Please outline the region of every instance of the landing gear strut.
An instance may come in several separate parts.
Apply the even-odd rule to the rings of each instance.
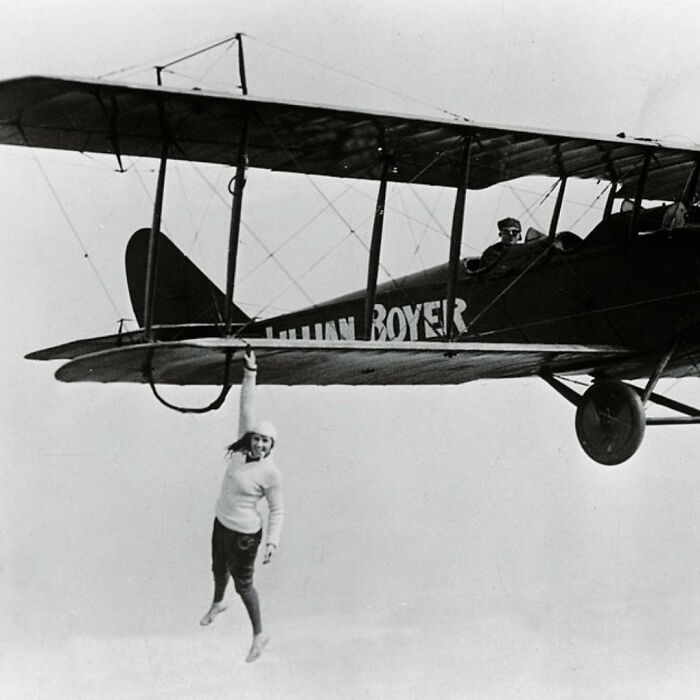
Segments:
[[[644,436],[646,422],[643,404],[639,395],[632,387],[617,380],[605,380],[594,383],[581,397],[577,407],[575,423],[577,435],[582,448],[593,460],[606,465],[617,465],[629,459],[638,449]]]
[[[588,456],[597,462],[606,465],[617,465],[629,459],[637,450],[644,436],[646,425],[681,425],[700,424],[700,409],[687,405],[663,395],[656,394],[653,390],[674,350],[672,347],[663,357],[644,389],[613,379],[597,380],[582,396],[547,371],[540,372],[540,376],[553,388],[576,407],[575,427],[579,442]],[[646,415],[645,408],[647,401],[676,412],[676,416],[651,417]]]

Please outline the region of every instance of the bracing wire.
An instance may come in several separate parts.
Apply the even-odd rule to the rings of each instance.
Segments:
[[[450,236],[443,225],[435,218],[434,213],[430,208],[421,201],[414,187],[409,187],[413,191],[416,197],[421,203],[431,219],[435,223],[434,227],[430,222],[411,215],[406,209],[404,201],[401,208],[391,206],[391,202],[398,196],[393,194],[385,204],[385,212],[393,212],[398,214],[406,220],[420,225],[439,234],[449,240]],[[357,192],[367,199],[374,199],[376,195],[372,195],[360,189],[352,188]],[[396,185],[402,183],[392,183]],[[442,187],[441,189],[441,197],[442,195]]]
[[[194,232],[195,238],[198,234],[199,229],[195,222],[194,217],[182,178],[182,175],[179,168],[174,168],[179,187],[182,193],[183,197],[182,197],[189,221],[195,233]]]
[[[425,264],[420,253],[421,248],[429,230],[430,230],[429,221],[424,222],[423,231],[417,240],[412,227],[412,218],[406,213],[406,220],[413,239],[416,244],[411,258],[407,267],[409,273],[417,257],[422,271],[426,275]],[[432,218],[434,211],[439,205],[443,193],[441,190],[432,210],[428,210]],[[406,209],[406,203],[402,189],[400,196],[403,207]],[[419,197],[419,202],[425,206],[423,200]]]
[[[540,223],[537,220],[533,212],[544,204],[544,203],[552,194],[560,181],[555,181],[543,195],[531,205],[526,205],[521,197],[516,190],[516,189],[506,185],[506,187],[515,197],[522,206],[523,210],[521,217],[530,216],[538,228],[542,228]]]
[[[262,240],[251,228],[248,224],[242,221],[242,225],[268,255],[278,266],[287,277],[294,283],[295,281],[294,277],[269,249]],[[223,195],[215,189],[207,177],[192,163],[194,170],[198,175],[213,191],[216,197],[227,206],[230,204],[224,199]],[[299,284],[294,284],[314,308],[317,304],[311,298],[307,292]]]
[[[345,187],[345,189],[337,195],[299,227],[289,236],[275,249],[274,254],[278,253],[293,240],[311,225],[315,221],[319,218],[327,211],[332,208],[332,205],[346,195],[350,190],[355,191],[356,181],[353,181]],[[267,256],[250,270],[247,273],[242,279],[242,281],[248,278],[256,272],[271,256]]]
[[[318,193],[337,215],[342,222],[348,229],[351,235],[354,236],[368,252],[369,248],[367,245],[356,233],[356,227],[352,226],[328,197],[316,183],[314,179],[299,166],[297,165],[297,169],[299,173],[303,174]],[[432,167],[453,148],[446,148],[435,155],[433,159],[422,168],[407,184],[411,184],[420,178],[421,175]],[[293,155],[293,151],[284,144],[277,133],[266,124],[265,124],[270,134],[277,142],[281,149],[287,152],[294,163],[297,164],[296,157]],[[390,281],[396,283],[394,278],[384,265],[380,263],[380,268],[388,277]],[[362,220],[361,226],[373,216],[371,215]],[[396,198],[397,194],[396,192],[388,198],[391,201]]]
[[[588,213],[594,208],[596,204],[610,189],[614,185],[611,181],[594,199],[584,210],[571,225],[572,228],[575,228]]]
[[[436,218],[434,211],[430,209],[418,193],[415,187],[410,187],[409,190],[414,196],[427,213],[430,221],[433,221],[438,228],[438,232],[444,237],[448,239],[451,237],[442,223]]]
[[[277,301],[281,295],[293,287],[298,289],[314,309],[318,305],[298,282],[314,269],[348,238],[353,237],[368,251],[368,246],[357,233],[356,229],[362,226],[372,218],[373,214],[368,214],[357,227],[353,227],[342,214],[334,203],[338,198],[331,200],[308,174],[303,174],[326,203],[324,211],[329,208],[336,213],[348,230],[348,235],[342,239],[325,254],[318,259],[303,273],[297,277],[291,274],[275,255],[279,248],[272,252],[246,222],[241,222],[244,227],[267,254],[264,262],[271,258],[292,282],[257,313],[260,315]],[[414,180],[431,167],[451,149],[446,149],[439,153],[415,176]],[[215,189],[204,174],[192,164],[195,171],[214,192],[217,197],[228,206],[222,195]],[[394,278],[384,265],[379,266],[392,283],[397,284]],[[389,198],[390,202],[397,196],[396,192]],[[278,136],[272,131],[273,136],[279,141]],[[281,147],[285,149],[284,144],[280,143]]]
[[[245,34],[246,38],[251,39],[274,49],[285,53],[341,75],[348,77],[370,86],[395,95],[408,100],[437,111],[462,121],[469,121],[466,117],[446,109],[400,92],[338,68],[327,63],[317,60],[305,55],[269,42],[249,34]]]
[[[97,76],[99,80],[133,71],[152,69],[154,61],[159,61],[176,55],[180,57],[161,65],[163,68],[171,66],[180,61],[200,54],[206,51],[217,47],[236,39],[236,33],[214,42],[209,42],[203,45],[202,43],[184,50],[190,52],[185,58],[180,56],[181,52],[164,54],[153,59],[111,71]]]
[[[36,163],[68,226],[83,255],[83,257],[89,264],[109,302],[118,317],[122,315],[92,259],[80,236],[57,191],[53,185],[41,162],[34,151],[32,153]]]
[[[314,262],[299,277],[299,279],[303,279],[324,261],[344,243],[352,237],[355,231],[349,231],[343,238],[338,241],[325,253]],[[293,285],[289,285],[281,291],[267,304],[258,311],[258,315],[262,315],[267,310],[281,297],[294,286]]]

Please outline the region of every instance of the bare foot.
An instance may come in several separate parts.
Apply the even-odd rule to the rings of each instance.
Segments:
[[[246,658],[246,662],[250,663],[259,658],[268,642],[270,637],[262,633],[254,636],[252,645]]]
[[[222,603],[213,603],[210,608],[200,621],[200,625],[205,626],[209,625],[213,622],[217,615],[225,611],[228,606]]]

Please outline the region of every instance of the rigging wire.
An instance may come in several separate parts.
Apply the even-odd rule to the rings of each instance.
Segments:
[[[182,193],[182,200],[191,226],[194,232],[195,240],[199,230],[195,222],[194,217],[188,196],[182,179],[182,175],[179,168],[171,168],[175,171],[175,175],[180,189]]]
[[[422,234],[419,238],[415,233],[412,222],[408,214],[406,203],[403,190],[399,191],[399,198],[402,206],[404,218],[412,240],[415,245],[410,259],[406,268],[406,274],[409,274],[415,260],[417,257],[423,271],[426,266],[420,253],[423,240],[426,233],[427,227],[425,227]]]
[[[232,87],[232,83],[221,80],[209,80],[205,83],[199,77],[180,71],[168,70],[161,70],[162,75],[166,74],[175,77],[183,78],[196,83],[201,83],[206,88],[208,87],[213,90],[225,92],[230,91]]]
[[[324,62],[315,59],[287,48],[269,42],[249,34],[243,34],[246,38],[251,39],[272,48],[309,62],[323,68],[353,79],[365,84],[376,88],[440,112],[461,121],[470,121],[466,117],[446,109],[427,102],[401,92],[366,79],[362,77],[343,70]]]
[[[450,236],[444,226],[436,217],[433,210],[431,210],[420,196],[416,188],[410,186],[409,191],[411,192],[428,214],[430,220],[434,222],[438,228],[438,231],[441,235],[449,240]]]
[[[345,242],[353,236],[354,232],[348,232],[342,239],[338,241],[324,254],[319,258],[305,271],[298,278],[302,279],[315,269],[320,264],[324,261]],[[262,315],[267,310],[283,295],[293,287],[289,285],[280,292],[267,304],[258,311],[258,315]]]
[[[278,266],[287,277],[291,280],[312,306],[316,307],[317,305],[311,298],[307,292],[299,285],[295,281],[294,277],[269,249],[261,239],[251,228],[248,224],[242,221],[242,226],[247,230],[254,239],[265,251],[268,255]],[[213,191],[215,196],[228,207],[229,203],[214,187],[209,180],[191,160],[194,170],[199,176]]]
[[[32,152],[36,163],[47,185],[53,196],[77,243],[83,254],[83,258],[87,261],[94,273],[110,304],[118,317],[121,316],[120,312],[115,302],[91,257],[80,236],[57,191],[53,185],[35,152]]]
[[[277,254],[288,244],[311,225],[315,221],[327,211],[330,209],[333,204],[343,197],[350,191],[359,192],[356,188],[357,181],[353,181],[345,187],[345,189],[328,202],[323,208],[318,211],[309,219],[299,227],[275,249],[274,253]],[[258,270],[261,266],[265,264],[270,256],[267,256],[250,270],[247,273],[242,279],[242,281],[248,278]]]
[[[299,173],[303,174],[310,183],[323,199],[330,205],[332,209],[354,237],[358,240],[365,250],[369,251],[367,244],[357,235],[356,231],[316,183],[314,179],[299,166],[293,151],[286,146],[282,141],[279,136],[267,123],[263,122],[270,134],[277,142],[280,147],[289,155],[291,160],[296,166]],[[436,154],[434,158],[419,171],[414,176],[407,184],[415,182],[421,175],[432,167],[453,148],[447,148]],[[380,261],[379,267],[397,287],[398,289],[402,289],[396,282],[394,278]],[[360,225],[362,225],[373,216],[373,214],[363,219]],[[396,198],[397,194],[395,193],[388,198],[391,201]]]
[[[561,180],[556,180],[550,187],[541,197],[528,207],[516,190],[508,185],[506,187],[515,197],[524,209],[519,218],[526,216],[528,216],[533,220],[537,227],[539,229],[543,228],[532,212],[541,207],[552,194]]]
[[[426,221],[422,233],[418,239],[416,240],[411,223],[412,218],[406,214],[407,223],[412,236],[416,244],[413,254],[408,264],[407,269],[409,272],[416,258],[418,258],[424,278],[427,276],[426,265],[420,253],[421,248],[429,230],[430,230],[429,221]],[[429,211],[430,215],[434,216],[434,211],[439,205],[444,191],[441,190],[434,205],[433,210]],[[400,192],[400,197],[405,211],[406,205],[403,189]],[[425,206],[423,200],[419,198],[419,202]]]
[[[96,79],[103,79],[135,70],[143,71],[152,69],[154,61],[158,61],[173,56],[180,55],[180,53],[169,52],[148,60],[98,75]],[[193,51],[195,55],[224,44],[228,41],[233,41],[237,38],[235,33],[213,43],[209,42],[203,45],[201,44],[184,49],[186,51]],[[177,63],[179,59],[177,59],[171,62],[166,63],[164,67]]]
[[[436,232],[449,240],[450,235],[445,228],[434,215],[434,209],[438,207],[436,205],[432,210],[422,201],[415,188],[412,185],[411,190],[427,212],[430,218],[435,222],[435,226],[431,226],[430,222],[409,214],[403,201],[401,208],[390,206],[392,201],[398,197],[402,198],[401,190],[394,194],[386,201],[384,206],[385,212],[394,212],[409,221],[419,224],[429,230]],[[358,187],[360,180],[354,180],[353,183],[347,186],[346,191],[332,200],[334,203],[348,192],[352,191],[360,195],[366,199],[370,199],[374,202],[376,198],[376,194],[371,194]],[[402,183],[394,182],[394,185],[409,185],[412,183]],[[327,204],[322,211],[325,211],[331,206]],[[441,188],[440,195],[440,199],[443,194],[443,188]],[[301,174],[309,176],[305,172]]]
[[[576,220],[571,224],[571,228],[575,228],[588,213],[594,208],[596,204],[602,197],[607,194],[614,183],[610,182],[608,184],[595,198],[586,208]]]
[[[238,34],[233,35],[212,44],[207,45],[200,49],[192,52],[159,66],[161,70],[168,68],[178,63],[180,63],[195,57],[220,46],[228,44],[226,51],[230,49],[234,42],[238,39]]]
[[[196,167],[194,163],[190,161],[193,169],[208,187],[211,193],[212,200],[216,196],[224,205],[228,206],[229,204],[218,191],[205,175]],[[135,169],[139,182],[147,198],[152,203],[153,199],[138,169]],[[268,252],[270,252],[246,223],[242,224],[258,243]],[[301,286],[297,284],[298,289],[300,290],[310,304],[317,306],[308,294]],[[279,261],[275,259],[275,261],[285,274],[294,282],[294,278]],[[163,228],[167,230],[164,219],[162,221]],[[192,244],[194,247],[194,239]]]
[[[194,250],[196,244],[203,253],[203,251],[200,242],[200,234],[204,227],[205,222],[208,216],[214,200],[214,192],[218,186],[220,180],[223,173],[223,168],[217,174],[216,181],[214,187],[210,189],[208,199],[202,213],[199,225],[197,227],[191,243],[190,252]]]

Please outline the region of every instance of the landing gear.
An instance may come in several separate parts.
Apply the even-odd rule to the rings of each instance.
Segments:
[[[661,357],[658,365],[643,389],[616,379],[599,379],[581,395],[547,371],[540,372],[541,378],[577,408],[575,422],[577,436],[583,449],[590,458],[603,465],[616,465],[625,461],[635,454],[644,436],[646,425],[681,425],[700,424],[700,409],[682,403],[669,397],[655,393],[654,389],[675,349],[675,345]],[[681,415],[656,417],[646,416],[645,409],[648,402],[676,412]]]
[[[605,380],[594,383],[581,397],[577,407],[575,424],[578,438],[583,449],[593,460],[606,465],[617,465],[629,459],[637,450],[644,436],[646,422],[643,404],[638,394],[632,387],[617,380]]]

